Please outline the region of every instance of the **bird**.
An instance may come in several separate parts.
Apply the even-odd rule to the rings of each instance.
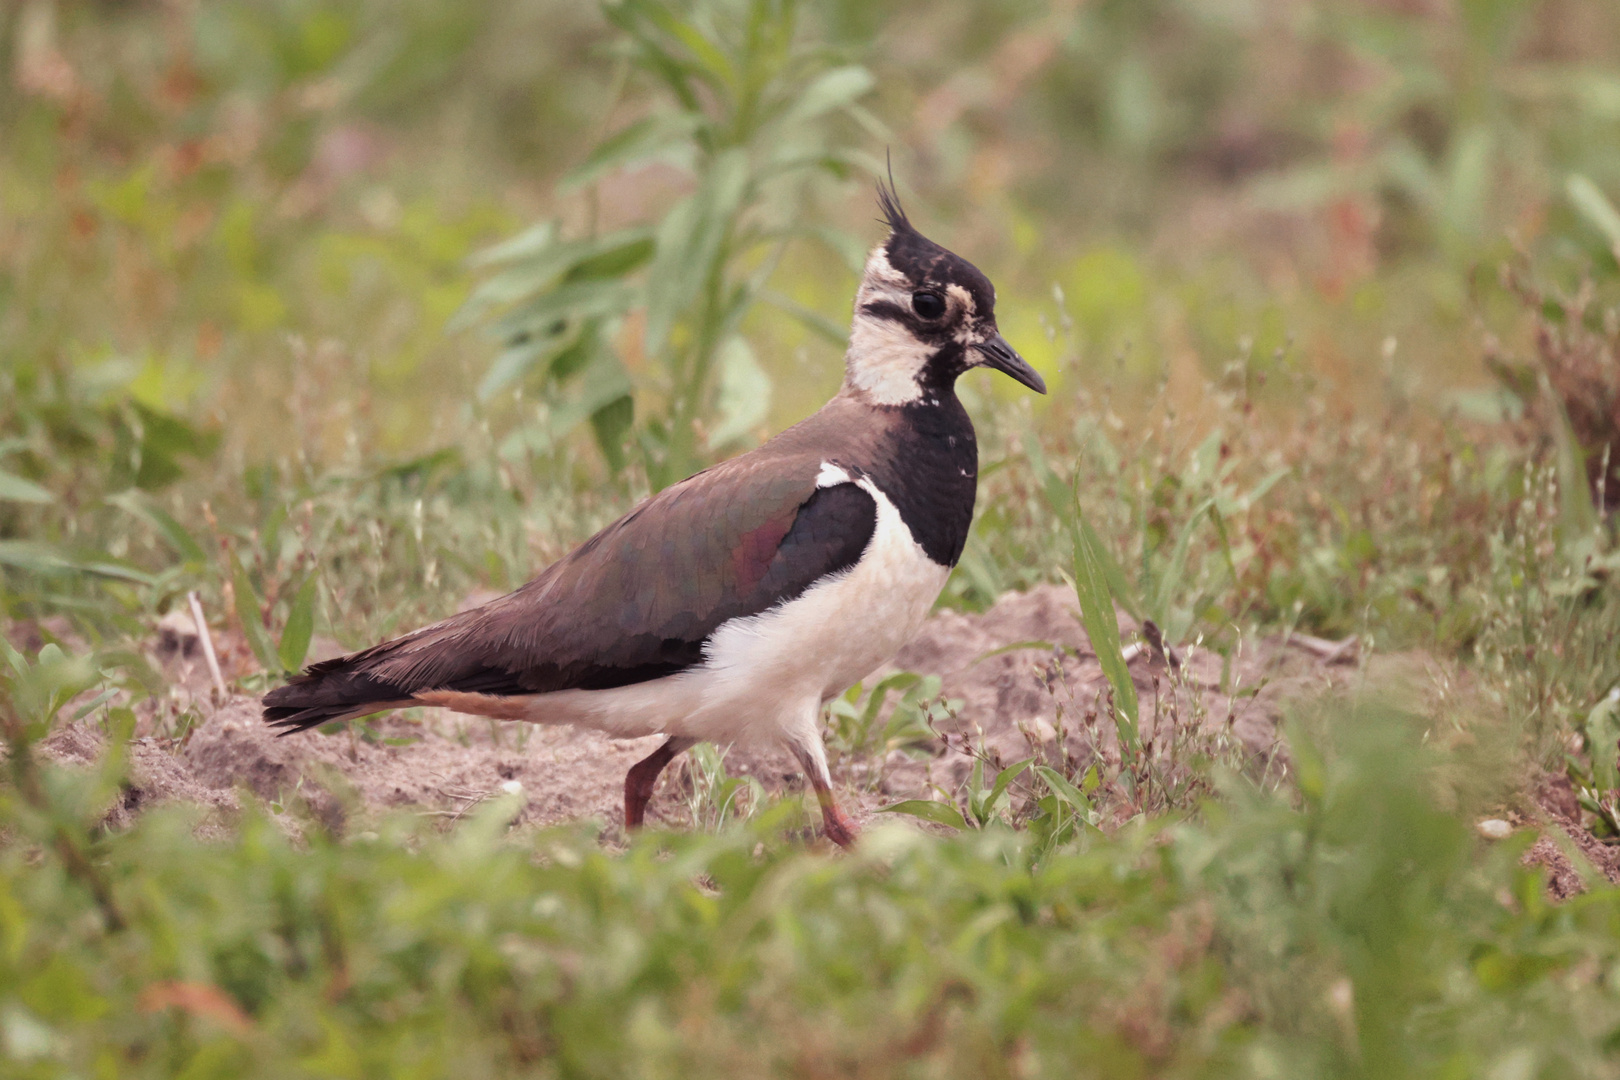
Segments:
[[[834,796],[821,729],[822,706],[889,660],[921,628],[965,548],[977,494],[976,430],[955,389],[958,377],[979,366],[994,369],[1044,395],[1044,379],[1002,336],[995,321],[995,288],[978,267],[922,235],[906,215],[891,181],[878,183],[878,203],[888,236],[869,252],[856,293],[842,386],[819,411],[760,445],[653,494],[514,592],[398,638],[309,667],[263,697],[263,717],[284,735],[393,708],[426,705],[489,718],[587,727],[621,738],[663,735],[665,742],[629,769],[623,790],[626,831],[641,826],[659,774],[676,756],[699,742],[783,745],[795,756],[820,805],[824,837],[848,849],[859,833]]]

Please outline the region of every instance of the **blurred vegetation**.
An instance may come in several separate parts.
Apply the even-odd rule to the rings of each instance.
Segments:
[[[1006,0],[953,6],[774,0],[464,0],[23,0],[0,7],[0,620],[38,644],[0,665],[9,780],[0,796],[0,1054],[16,1075],[626,1073],[1605,1076],[1615,1071],[1614,892],[1550,907],[1512,842],[1481,851],[1462,822],[1548,769],[1570,775],[1594,832],[1617,836],[1615,526],[1620,454],[1620,10],[1602,0]],[[1110,598],[1183,644],[1237,656],[1257,634],[1300,631],[1416,653],[1456,677],[1435,702],[1302,709],[1283,772],[1243,778],[1212,753],[1173,768],[1133,741],[1129,680],[1114,694],[1125,755],[1103,776],[1051,761],[981,764],[962,791],[919,811],[961,833],[948,841],[880,831],[856,859],[830,864],[781,841],[785,813],[706,749],[691,759],[693,819],[714,832],[600,850],[585,830],[505,842],[501,805],[447,837],[393,822],[373,840],[312,833],[302,849],[251,807],[226,840],[199,842],[176,812],[102,829],[122,763],[75,775],[36,764],[33,743],[77,712],[118,746],[134,732],[133,702],[162,689],[136,648],[188,591],[255,650],[254,692],[325,636],[354,647],[447,613],[473,590],[513,588],[646,493],[799,419],[831,394],[885,151],[915,220],[998,282],[1001,327],[1054,389],[1038,403],[983,376],[962,381],[984,453],[978,522],[943,603],[978,610],[1007,590],[1070,575],[1097,626]],[[829,707],[833,758],[926,743],[938,690],[903,675]]]

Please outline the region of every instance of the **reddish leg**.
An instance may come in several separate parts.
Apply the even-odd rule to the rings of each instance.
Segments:
[[[677,736],[672,736],[654,752],[634,765],[626,775],[624,800],[626,829],[638,828],[643,825],[646,806],[654,792],[656,781],[663,769],[680,753],[696,743],[695,739]]]
[[[852,849],[859,834],[858,827],[848,818],[837,804],[829,786],[817,783],[812,778],[812,784],[821,807],[824,820],[824,834],[830,841],[847,850]]]
[[[824,834],[830,841],[847,850],[852,848],[859,834],[858,828],[843,812],[836,802],[831,787],[829,774],[819,735],[815,734],[813,740],[802,745],[791,743],[790,748],[799,760],[814,791],[823,814]]]

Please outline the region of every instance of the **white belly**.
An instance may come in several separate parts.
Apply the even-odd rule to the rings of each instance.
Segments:
[[[858,482],[877,502],[876,528],[860,561],[852,568],[817,583],[797,598],[757,615],[734,619],[721,625],[707,643],[703,663],[678,674],[629,686],[599,691],[571,690],[532,696],[524,705],[524,718],[543,723],[576,723],[626,737],[661,733],[721,742],[774,741],[790,725],[885,662],[920,628],[949,576],[949,569],[930,560],[913,538],[893,504],[867,479]]]

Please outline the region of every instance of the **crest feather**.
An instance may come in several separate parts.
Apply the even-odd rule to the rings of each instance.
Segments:
[[[882,219],[892,232],[904,232],[911,233],[915,231],[900,203],[891,172],[887,182],[880,178],[877,185],[878,202]]]

